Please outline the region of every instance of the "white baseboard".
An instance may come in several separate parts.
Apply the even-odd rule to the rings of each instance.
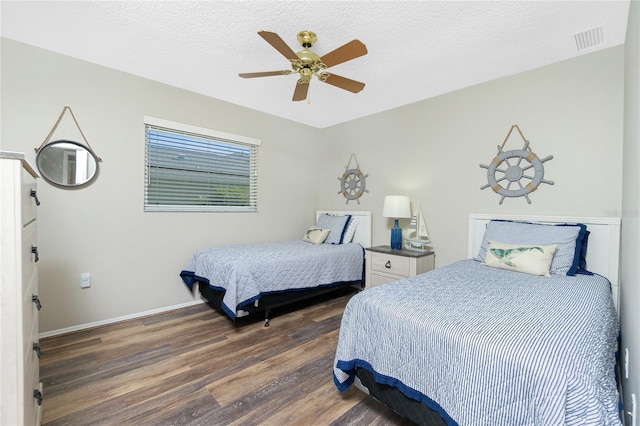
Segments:
[[[206,302],[203,299],[199,298],[196,300],[176,305],[160,308],[138,313],[90,323],[40,333],[39,334],[40,339],[59,335],[100,326],[119,322],[155,314],[178,309]]]

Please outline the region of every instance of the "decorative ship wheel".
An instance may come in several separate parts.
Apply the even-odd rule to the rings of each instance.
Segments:
[[[531,204],[528,194],[535,191],[542,182],[553,186],[554,182],[544,179],[544,168],[543,163],[553,158],[553,156],[549,156],[542,159],[532,152],[528,142],[524,137],[518,126],[513,125],[502,145],[498,147],[498,154],[489,165],[480,164],[480,167],[487,169],[487,174],[488,184],[481,187],[481,190],[489,187],[495,192],[502,196],[499,202],[501,205],[506,197],[518,197],[522,196]],[[522,149],[517,150],[503,151],[504,146],[515,126],[525,142]],[[533,168],[533,175],[530,175],[525,172]],[[506,187],[500,183],[506,181]],[[515,184],[515,188],[511,187]]]
[[[347,200],[347,205],[350,200],[355,200],[359,203],[359,199],[365,192],[369,192],[366,188],[366,178],[368,175],[363,174],[360,169],[354,154],[352,154],[350,158],[349,162],[345,168],[346,170],[341,177],[337,177],[341,182],[341,188],[338,194],[342,194]],[[357,168],[348,169],[352,158],[356,161]]]

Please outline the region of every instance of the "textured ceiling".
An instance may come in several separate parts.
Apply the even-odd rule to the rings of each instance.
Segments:
[[[487,81],[514,74],[624,43],[630,1],[244,1],[4,1],[0,3],[2,36],[316,127],[322,128],[425,99]],[[319,38],[312,50],[322,55],[356,38],[365,43],[369,54],[328,69],[330,72],[366,83],[364,90],[356,95],[313,79],[310,89],[310,102],[291,102],[296,75],[243,79],[237,73],[288,69],[289,62],[256,33],[260,30],[275,31],[295,51],[302,50],[295,37],[300,30],[313,30]],[[601,26],[602,42],[578,52],[574,35]]]

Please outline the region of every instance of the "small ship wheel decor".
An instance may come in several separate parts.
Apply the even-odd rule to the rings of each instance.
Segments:
[[[554,158],[551,156],[540,159],[530,148],[529,143],[526,139],[522,149],[506,151],[503,150],[505,143],[498,147],[498,155],[493,159],[489,165],[480,164],[480,167],[487,169],[487,177],[488,183],[479,189],[491,188],[493,191],[502,196],[499,202],[501,205],[506,197],[524,197],[530,205],[531,201],[528,195],[537,190],[542,183],[553,185],[553,181],[544,179],[544,163]]]
[[[340,180],[340,190],[337,194],[342,194],[347,199],[346,203],[352,200],[356,200],[359,205],[359,199],[365,192],[369,192],[366,188],[366,178],[368,175],[363,174],[360,169],[354,154],[353,153],[347,165],[346,169],[342,176],[337,178]],[[356,160],[357,168],[348,169],[352,159]]]

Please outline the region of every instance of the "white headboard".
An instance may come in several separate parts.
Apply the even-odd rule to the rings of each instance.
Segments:
[[[316,220],[320,215],[324,213],[338,215],[351,215],[359,218],[359,222],[353,239],[353,242],[361,244],[365,248],[371,247],[372,235],[372,228],[371,211],[340,211],[318,210],[316,213]]]
[[[512,220],[551,224],[564,223],[580,223],[585,224],[590,232],[586,259],[588,270],[607,277],[612,285],[613,299],[617,310],[619,305],[619,265],[620,231],[621,219],[616,217],[595,218],[591,217],[566,217],[544,216],[469,214],[469,229],[468,258],[476,257],[481,245],[487,223],[492,219]]]

